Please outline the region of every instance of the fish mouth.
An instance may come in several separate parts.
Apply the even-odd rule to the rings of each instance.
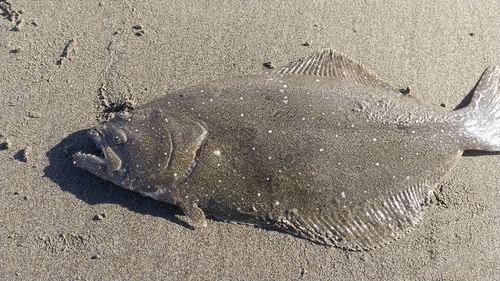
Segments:
[[[101,152],[100,156],[88,153],[84,153],[80,151],[72,155],[73,164],[77,167],[88,171],[104,179],[109,180],[119,171],[122,165],[122,161],[118,156],[111,148],[108,144],[102,132],[104,128],[99,128],[98,127],[91,129],[88,133],[89,137],[93,140],[96,146]]]

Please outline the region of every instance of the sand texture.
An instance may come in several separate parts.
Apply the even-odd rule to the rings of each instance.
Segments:
[[[322,246],[279,232],[209,220],[207,229],[191,229],[179,209],[122,189],[72,166],[70,154],[80,150],[92,150],[94,144],[84,133],[114,111],[143,104],[169,92],[203,81],[261,71],[265,62],[280,66],[318,50],[333,48],[355,59],[396,87],[409,89],[420,98],[452,110],[470,92],[484,70],[491,65],[500,64],[500,5],[498,1],[353,1],[292,1],[288,2],[228,1],[0,1],[0,114],[0,280],[378,280],[500,280],[500,155],[470,153],[459,162],[438,188],[438,199],[431,203],[420,226],[402,239],[382,248],[366,252],[350,252]]]

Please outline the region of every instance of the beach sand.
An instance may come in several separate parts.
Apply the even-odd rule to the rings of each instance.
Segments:
[[[491,65],[500,64],[500,5],[498,1],[352,1],[291,1],[286,3],[258,1],[1,1],[4,14],[0,20],[0,280],[7,280],[389,280],[500,280],[500,155],[468,153],[437,188],[439,198],[428,206],[422,223],[405,237],[381,248],[365,252],[352,252],[321,246],[299,238],[274,231],[211,220],[205,229],[192,229],[178,208],[149,199],[111,184],[73,166],[70,155],[80,150],[89,151],[95,147],[85,132],[112,111],[143,104],[167,93],[199,82],[261,71],[265,62],[279,66],[329,47],[350,56],[396,87],[409,88],[417,97],[452,110],[470,92],[484,70]]]

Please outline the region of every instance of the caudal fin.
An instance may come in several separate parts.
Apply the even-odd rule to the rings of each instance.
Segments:
[[[471,140],[469,149],[491,151],[500,151],[500,66],[492,66],[485,71],[477,84],[471,100],[466,109],[468,114],[464,123],[467,134]]]

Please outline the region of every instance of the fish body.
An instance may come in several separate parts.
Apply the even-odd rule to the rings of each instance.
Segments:
[[[409,231],[421,220],[424,205],[440,178],[450,170],[466,149],[500,151],[500,125],[493,124],[500,108],[498,94],[500,71],[498,67],[488,68],[478,84],[469,106],[451,112],[418,100],[411,94],[403,94],[356,63],[328,49],[292,63],[284,68],[259,75],[240,77],[206,83],[171,93],[130,113],[124,112],[90,130],[89,134],[103,151],[104,157],[80,153],[74,155],[74,164],[122,187],[180,207],[192,220],[195,225],[206,225],[205,213],[220,219],[278,229],[323,244],[354,250],[367,250],[387,243]]]

